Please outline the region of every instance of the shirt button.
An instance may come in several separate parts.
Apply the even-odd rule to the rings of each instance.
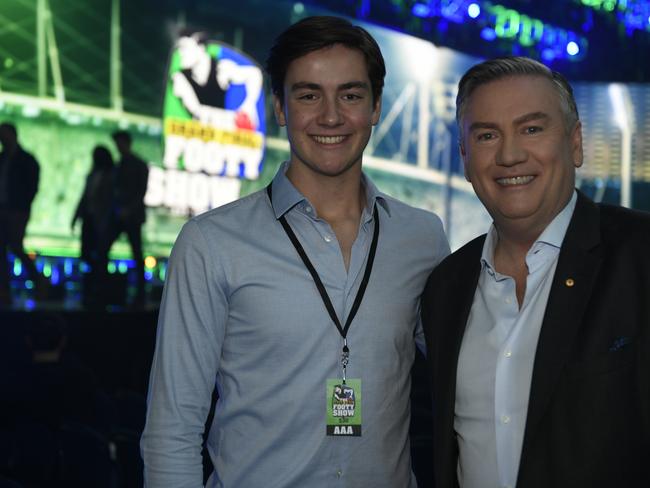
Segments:
[[[309,206],[305,206],[305,210],[307,213],[311,213],[312,212],[312,208]]]
[[[332,237],[328,235],[326,235],[323,237],[325,241],[329,243],[330,242],[332,241]]]
[[[337,470],[336,474],[338,478],[342,477],[342,473],[343,474],[341,470],[339,470],[341,469]]]
[[[508,424],[510,421],[510,417],[506,415],[502,415],[501,418],[501,422],[504,424]]]
[[[506,298],[505,301],[506,304],[510,304],[511,303],[511,299],[510,298]]]
[[[512,351],[509,350],[505,352],[504,355],[506,358],[510,358],[512,355]]]

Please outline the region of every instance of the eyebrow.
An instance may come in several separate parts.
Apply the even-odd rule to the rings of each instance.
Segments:
[[[528,122],[538,120],[544,119],[548,119],[551,117],[547,113],[539,111],[537,112],[533,112],[519,117],[515,119],[514,124],[517,125]]]
[[[341,90],[356,89],[364,89],[368,90],[370,88],[369,87],[368,83],[360,81],[353,81],[351,82],[345,83],[339,86],[340,91]]]
[[[321,88],[320,84],[315,83],[305,82],[297,82],[292,85],[291,85],[290,89],[292,92],[303,89],[317,90]]]
[[[290,90],[293,92],[304,89],[313,90],[319,90],[323,87],[320,84],[311,82],[297,82],[290,86]],[[361,81],[352,81],[350,82],[344,83],[338,86],[336,90],[362,89],[369,90],[369,86],[368,83]]]
[[[513,125],[518,125],[529,122],[539,120],[546,120],[551,117],[545,112],[538,111],[525,114],[517,118],[513,121]],[[484,129],[498,129],[498,124],[491,122],[475,122],[470,125],[469,130],[470,132],[475,130]]]

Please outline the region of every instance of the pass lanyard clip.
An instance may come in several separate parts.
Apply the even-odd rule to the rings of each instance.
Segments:
[[[344,337],[343,341],[343,345],[341,357],[342,373],[342,383],[346,385],[346,371],[347,365],[349,361],[349,349],[347,343],[347,338]]]

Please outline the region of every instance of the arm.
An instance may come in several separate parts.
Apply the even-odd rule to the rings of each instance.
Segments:
[[[196,488],[204,486],[201,455],[202,436],[218,369],[228,313],[228,307],[223,274],[210,253],[214,246],[209,246],[195,221],[190,221],[184,227],[173,249],[159,317],[156,346],[149,385],[147,419],[141,442],[141,449],[144,461],[145,486],[159,488]]]
[[[88,192],[91,185],[91,180],[93,173],[91,172],[86,178],[84,188],[82,194],[75,211],[73,217],[71,221],[71,228],[73,231],[77,221],[84,218],[87,210],[88,200]]]
[[[244,84],[246,96],[244,100],[238,109],[248,115],[255,128],[260,124],[257,115],[256,105],[259,98],[262,87],[263,79],[261,71],[257,66],[242,66],[229,59],[223,59],[219,61],[218,76],[218,82],[222,89],[226,90],[231,84]]]
[[[190,114],[196,118],[200,118],[201,112],[201,105],[192,87],[183,73],[179,72],[172,75],[172,83],[174,95],[181,99],[183,104]]]
[[[432,248],[434,252],[434,256],[433,260],[434,264],[433,269],[437,267],[440,262],[450,254],[450,248],[441,220],[435,215],[433,215],[434,219],[433,228],[433,243]],[[416,346],[426,357],[426,345],[423,327],[421,310],[422,304],[420,300],[418,312],[418,322],[416,326],[415,337]]]

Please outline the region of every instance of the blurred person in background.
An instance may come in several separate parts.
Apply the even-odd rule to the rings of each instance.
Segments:
[[[115,176],[115,188],[113,218],[108,238],[108,250],[121,233],[125,233],[129,242],[137,274],[137,292],[134,304],[143,306],[145,298],[144,260],[142,246],[142,227],[146,219],[146,213],[144,198],[147,189],[148,169],[146,162],[136,155],[132,150],[132,137],[127,131],[116,131],[113,135],[113,139],[120,155]]]
[[[113,206],[115,170],[113,159],[109,150],[104,146],[99,145],[94,148],[92,156],[93,161],[91,170],[88,174],[83,192],[74,214],[71,224],[72,229],[78,220],[82,220],[81,239],[81,258],[91,267],[84,285],[83,296],[86,303],[100,299],[105,278],[109,247],[109,235]]]
[[[38,293],[43,296],[46,291],[46,280],[39,274],[33,261],[26,253],[23,246],[24,239],[33,201],[38,189],[40,167],[36,159],[19,144],[16,127],[11,123],[0,123],[0,141],[2,148],[0,155],[0,304],[11,304],[10,287],[10,270],[8,264],[8,251],[14,254],[15,258],[19,259],[33,281]]]

